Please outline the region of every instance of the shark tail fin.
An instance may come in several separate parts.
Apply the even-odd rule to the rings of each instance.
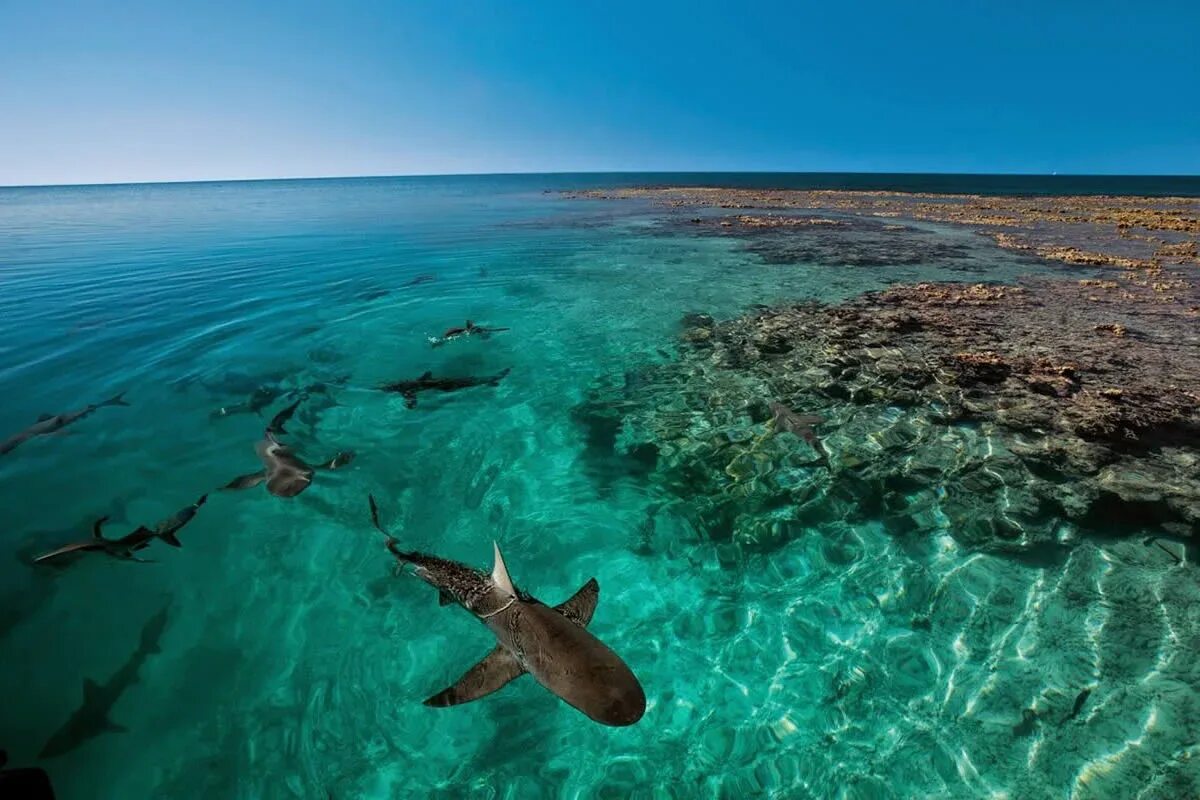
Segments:
[[[498,543],[494,542],[494,566],[491,574],[491,578],[494,585],[510,594],[515,596],[517,592],[506,567]]]
[[[93,538],[98,540],[103,538],[102,529],[103,525],[108,521],[109,517],[106,515],[95,520],[93,527]]]
[[[100,404],[103,406],[128,406],[131,404],[123,399],[125,391],[122,391]]]

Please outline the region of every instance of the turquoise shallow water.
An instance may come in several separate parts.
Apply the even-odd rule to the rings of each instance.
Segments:
[[[1200,642],[1196,574],[1137,541],[1083,542],[1061,563],[1041,564],[965,552],[948,535],[898,540],[871,522],[801,531],[768,552],[729,552],[660,507],[664,493],[642,469],[595,459],[575,411],[593,384],[671,355],[685,311],[729,317],[756,305],[810,297],[832,301],[897,280],[1007,280],[1042,269],[963,230],[924,225],[922,235],[961,249],[961,258],[882,266],[768,265],[730,239],[689,235],[651,206],[564,200],[554,193],[567,179],[531,176],[0,190],[0,435],[24,429],[42,412],[70,411],[126,390],[130,408],[103,408],[61,436],[36,438],[0,459],[0,544],[0,742],[16,763],[44,765],[65,798],[702,797],[1183,797],[1196,790],[1200,714],[1192,656]],[[428,586],[397,576],[366,515],[368,491],[403,544],[487,567],[495,538],[522,586],[552,604],[595,575],[602,597],[591,629],[629,662],[648,692],[647,716],[632,729],[601,728],[523,678],[487,700],[447,710],[420,705],[491,648],[491,635],[460,609],[440,609]],[[299,409],[290,440],[310,462],[352,449],[358,458],[289,501],[259,491],[214,493],[173,550],[156,543],[144,565],[88,557],[64,570],[32,568],[29,556],[87,533],[94,517],[110,514],[113,534],[155,522],[257,465],[253,449],[266,416],[213,416],[265,385],[289,388],[333,381]],[[169,605],[162,643],[112,709],[119,726],[58,757],[37,761],[42,746],[81,703],[83,679],[108,680],[135,651],[144,624]],[[374,386],[418,374],[489,374],[512,368],[500,386],[422,398],[414,410]],[[468,318],[512,331],[432,349],[426,338]],[[1080,714],[1069,714],[1081,690],[1091,690]]]

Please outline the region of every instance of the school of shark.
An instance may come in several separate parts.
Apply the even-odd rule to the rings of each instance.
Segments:
[[[519,588],[510,575],[498,543],[492,541],[493,565],[489,571],[408,549],[381,524],[377,499],[367,495],[370,522],[385,538],[386,551],[397,561],[397,573],[407,571],[435,588],[441,606],[458,605],[485,625],[496,641],[492,649],[453,684],[423,701],[428,707],[450,707],[484,698],[527,673],[553,695],[602,725],[628,726],[640,721],[646,709],[646,694],[630,666],[588,630],[599,599],[599,583],[592,577],[571,597],[557,605],[547,605]],[[208,487],[166,519],[115,536],[104,533],[108,515],[94,520],[89,534],[29,557],[32,563],[63,569],[83,558],[105,557],[126,562],[151,563],[153,547],[183,548],[180,532],[202,511],[210,491],[236,491],[262,486],[274,497],[289,499],[307,490],[320,473],[341,468],[353,462],[354,452],[338,451],[310,464],[285,442],[288,423],[306,401],[330,387],[315,384],[286,390],[273,385],[254,385],[245,401],[220,408],[213,418],[240,413],[260,414],[280,399],[290,402],[270,418],[254,448],[261,467],[236,477],[222,487]],[[84,680],[81,705],[45,742],[39,757],[50,759],[69,753],[99,736],[126,730],[109,715],[120,696],[138,681],[141,666],[159,650],[159,642],[170,618],[166,605],[145,623],[137,649],[107,681]],[[474,388],[499,386],[510,370],[482,376],[434,376],[433,372],[376,386],[376,390],[400,395],[406,408],[415,408],[420,393],[452,393]],[[130,406],[122,394],[78,410],[42,417],[0,444],[0,455],[8,455],[34,437],[53,435],[105,408]],[[509,328],[486,328],[469,321],[428,340],[434,348],[467,337],[486,339]],[[815,419],[788,417],[780,410],[780,425],[805,432]]]

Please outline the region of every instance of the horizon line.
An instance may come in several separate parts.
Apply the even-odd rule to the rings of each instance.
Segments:
[[[134,181],[108,181],[77,183],[0,184],[0,189],[35,189],[209,184],[304,181],[368,180],[377,179],[529,176],[606,175],[834,175],[911,177],[916,176],[1039,178],[1126,178],[1149,179],[1200,179],[1200,174],[1074,173],[1061,173],[921,171],[885,172],[881,171],[797,170],[554,170],[549,171],[454,172],[442,173],[366,174],[190,179]]]

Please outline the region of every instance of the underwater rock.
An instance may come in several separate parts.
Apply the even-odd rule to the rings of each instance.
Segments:
[[[1075,531],[1113,533],[1166,524],[1172,530],[1200,531],[1200,361],[1195,357],[1200,331],[1181,302],[1156,312],[1153,335],[1098,336],[1096,325],[1130,325],[1139,309],[1125,305],[1096,306],[1082,300],[1093,288],[1068,281],[1028,281],[1018,286],[927,284],[897,286],[830,307],[811,303],[757,311],[727,322],[694,324],[683,332],[677,361],[649,365],[637,382],[597,383],[577,412],[593,418],[589,445],[594,458],[626,460],[640,447],[656,454],[639,465],[657,488],[679,501],[673,508],[708,539],[748,550],[772,549],[816,526],[839,521],[880,520],[897,536],[947,533],[970,549],[1011,554],[1048,552],[1075,538]],[[821,453],[801,437],[771,436],[771,402],[823,417]]]

